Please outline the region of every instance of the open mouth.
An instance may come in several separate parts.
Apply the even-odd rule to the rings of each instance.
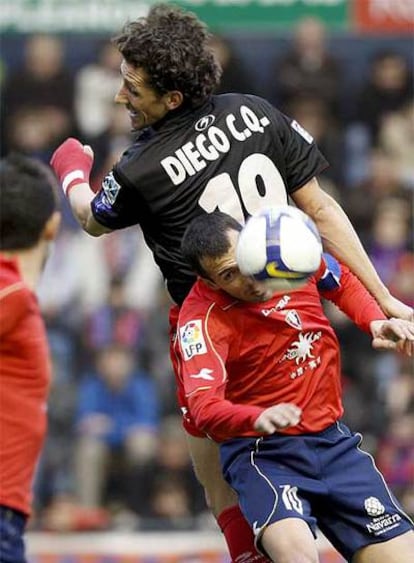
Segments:
[[[130,105],[126,105],[126,111],[127,109],[129,115],[131,118],[136,117],[140,114],[140,112],[136,110],[131,106]]]

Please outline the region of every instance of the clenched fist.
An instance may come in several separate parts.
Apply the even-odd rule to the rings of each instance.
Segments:
[[[66,197],[75,185],[83,183],[89,183],[89,177],[93,162],[93,151],[88,145],[84,145],[74,138],[67,138],[56,150],[52,156],[50,163],[58,178]]]
[[[301,418],[302,410],[292,403],[282,403],[268,408],[257,418],[253,428],[256,430],[268,434],[272,434],[277,431],[298,424]]]

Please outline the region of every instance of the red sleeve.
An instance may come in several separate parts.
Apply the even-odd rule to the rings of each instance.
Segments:
[[[26,312],[27,310],[27,290],[22,282],[18,282],[0,289],[0,336],[2,337],[12,330]]]
[[[344,264],[340,263],[340,282],[337,288],[329,291],[325,290],[320,291],[321,295],[334,303],[362,330],[370,334],[370,323],[375,320],[384,320],[387,318],[382,311],[377,302],[360,281]]]
[[[240,436],[254,435],[254,423],[264,409],[257,406],[235,404],[223,398],[220,392],[211,387],[210,389],[200,390],[196,393],[188,397],[190,411],[195,420],[198,427],[203,430],[213,439],[219,442],[228,439]]]
[[[197,426],[216,441],[222,441],[231,437],[254,434],[253,424],[263,410],[259,407],[234,404],[225,399],[227,379],[226,363],[230,341],[233,346],[237,345],[237,327],[233,326],[231,320],[221,308],[212,304],[205,310],[198,308],[189,309],[185,302],[180,312],[178,331],[180,346],[179,350],[180,358],[180,372],[190,412]]]

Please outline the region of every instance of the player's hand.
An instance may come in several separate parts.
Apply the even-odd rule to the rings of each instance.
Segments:
[[[402,319],[394,318],[387,320],[379,320],[371,322],[370,327],[373,338],[372,343],[373,348],[381,350],[394,350],[405,354],[411,357],[414,353],[414,322]]]
[[[383,312],[387,317],[392,318],[397,318],[406,320],[410,321],[414,321],[414,309],[411,307],[405,304],[390,294],[381,300],[379,304]]]
[[[268,434],[272,434],[277,431],[284,429],[290,426],[295,426],[301,420],[302,409],[291,403],[282,403],[271,407],[262,412],[260,416],[256,420],[254,426],[255,430]]]
[[[81,183],[89,183],[90,172],[93,164],[93,152],[90,146],[84,145],[74,138],[67,138],[56,150],[52,156],[50,163],[58,178],[66,197],[72,188]]]

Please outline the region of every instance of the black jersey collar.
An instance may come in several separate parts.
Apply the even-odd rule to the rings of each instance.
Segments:
[[[196,119],[211,111],[213,106],[211,97],[203,104],[195,108],[188,107],[187,105],[181,106],[175,110],[170,111],[160,120],[151,126],[157,132],[165,131],[178,125],[183,121],[187,121],[190,115],[192,119]]]

